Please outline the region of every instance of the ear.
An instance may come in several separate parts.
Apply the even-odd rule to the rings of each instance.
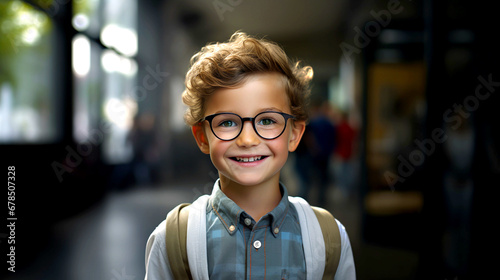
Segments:
[[[288,148],[289,152],[294,152],[296,149],[304,133],[306,126],[306,122],[304,121],[294,121],[291,130],[291,134],[289,138]]]
[[[210,153],[209,145],[208,142],[203,125],[200,123],[197,124],[192,126],[192,132],[198,146],[203,153],[208,154]]]

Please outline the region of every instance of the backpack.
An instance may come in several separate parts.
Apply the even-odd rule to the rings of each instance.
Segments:
[[[182,203],[167,214],[166,225],[168,229],[166,232],[166,244],[168,257],[170,268],[175,279],[192,279],[191,272],[189,266],[186,247],[187,230],[187,226],[189,214],[190,203]],[[323,275],[323,279],[334,279],[340,258],[340,241],[341,243],[340,233],[336,222],[332,214],[326,210],[318,207],[311,206],[317,218],[320,225],[325,245],[325,269]]]

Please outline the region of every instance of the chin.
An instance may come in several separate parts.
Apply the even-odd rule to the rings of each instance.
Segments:
[[[268,177],[270,178],[257,176],[254,174],[249,174],[244,176],[239,176],[238,178],[232,177],[228,177],[233,181],[243,186],[249,186],[249,187],[267,183],[271,181],[273,181],[273,177]]]
[[[254,178],[237,178],[239,179],[230,180],[240,185],[245,186],[249,186],[249,187],[257,185],[262,183],[264,181],[262,180],[258,180]]]

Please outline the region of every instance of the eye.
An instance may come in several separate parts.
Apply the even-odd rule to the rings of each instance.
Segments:
[[[237,125],[236,122],[235,122],[231,120],[225,120],[221,122],[217,125],[220,127],[224,127],[228,128],[229,127],[233,127]]]
[[[260,120],[259,121],[258,123],[259,125],[268,126],[276,123],[273,119],[269,118],[265,118]]]

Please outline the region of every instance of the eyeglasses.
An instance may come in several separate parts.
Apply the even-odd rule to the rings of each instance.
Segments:
[[[288,119],[295,119],[295,117],[286,113],[270,111],[266,111],[258,114],[252,118],[249,117],[243,118],[236,114],[232,113],[219,113],[210,115],[203,118],[200,122],[207,120],[210,124],[210,127],[214,135],[219,139],[225,141],[229,141],[238,137],[243,129],[243,125],[245,121],[251,121],[255,131],[262,139],[271,140],[278,138],[285,130]]]

